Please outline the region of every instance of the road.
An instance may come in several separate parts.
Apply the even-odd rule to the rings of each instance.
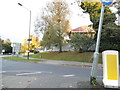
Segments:
[[[2,60],[2,69],[1,74],[2,72],[2,87],[5,88],[83,88],[87,87],[86,84],[87,81],[89,84],[89,80],[91,68],[89,68],[73,67],[67,66],[53,65],[36,63],[24,62],[12,61],[6,60]],[[102,70],[100,68],[97,75],[101,77],[99,77],[97,78],[101,80],[102,78],[101,79],[102,74]],[[85,85],[82,84],[86,83],[85,84]]]

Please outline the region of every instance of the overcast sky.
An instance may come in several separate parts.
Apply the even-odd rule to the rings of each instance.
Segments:
[[[8,38],[13,42],[18,42],[22,43],[24,39],[28,37],[29,25],[29,11],[22,7],[17,4],[17,3],[21,3],[22,5],[26,7],[32,11],[32,16],[31,20],[32,18],[31,25],[31,34],[33,33],[34,29],[34,23],[36,18],[38,14],[40,14],[42,6],[43,7],[45,7],[46,2],[51,0],[0,0],[0,36],[3,38]],[[75,5],[73,5],[70,7],[72,12],[73,12],[72,16],[73,16],[70,21],[71,21],[72,27],[73,28],[77,28],[77,27],[90,24],[91,22],[89,18],[89,14],[83,14],[81,10]],[[75,0],[66,0],[70,2],[69,3],[73,2]]]
[[[40,10],[41,7],[45,6],[45,2],[48,0],[0,0],[0,36],[4,38],[8,38],[13,42],[21,42],[26,38],[28,37],[29,25],[29,11],[22,7],[21,7],[17,4],[18,2],[22,3],[25,7],[29,8],[32,12],[31,30],[31,34],[33,31],[33,22],[34,22],[37,15]]]

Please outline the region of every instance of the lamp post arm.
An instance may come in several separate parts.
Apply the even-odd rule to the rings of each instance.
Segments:
[[[23,7],[24,8],[29,11],[31,11],[31,10],[27,8],[20,3],[18,3],[18,5]]]

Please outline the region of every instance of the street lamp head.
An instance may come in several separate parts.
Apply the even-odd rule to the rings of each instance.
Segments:
[[[21,2],[20,4],[19,2],[18,5],[22,6]]]

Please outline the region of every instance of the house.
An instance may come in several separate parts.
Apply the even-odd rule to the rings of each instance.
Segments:
[[[73,29],[70,31],[70,36],[71,34],[74,35],[74,33],[79,33],[81,35],[87,35],[91,37],[94,37],[95,33],[96,33],[94,29],[93,29],[91,25],[89,26],[83,26]]]

